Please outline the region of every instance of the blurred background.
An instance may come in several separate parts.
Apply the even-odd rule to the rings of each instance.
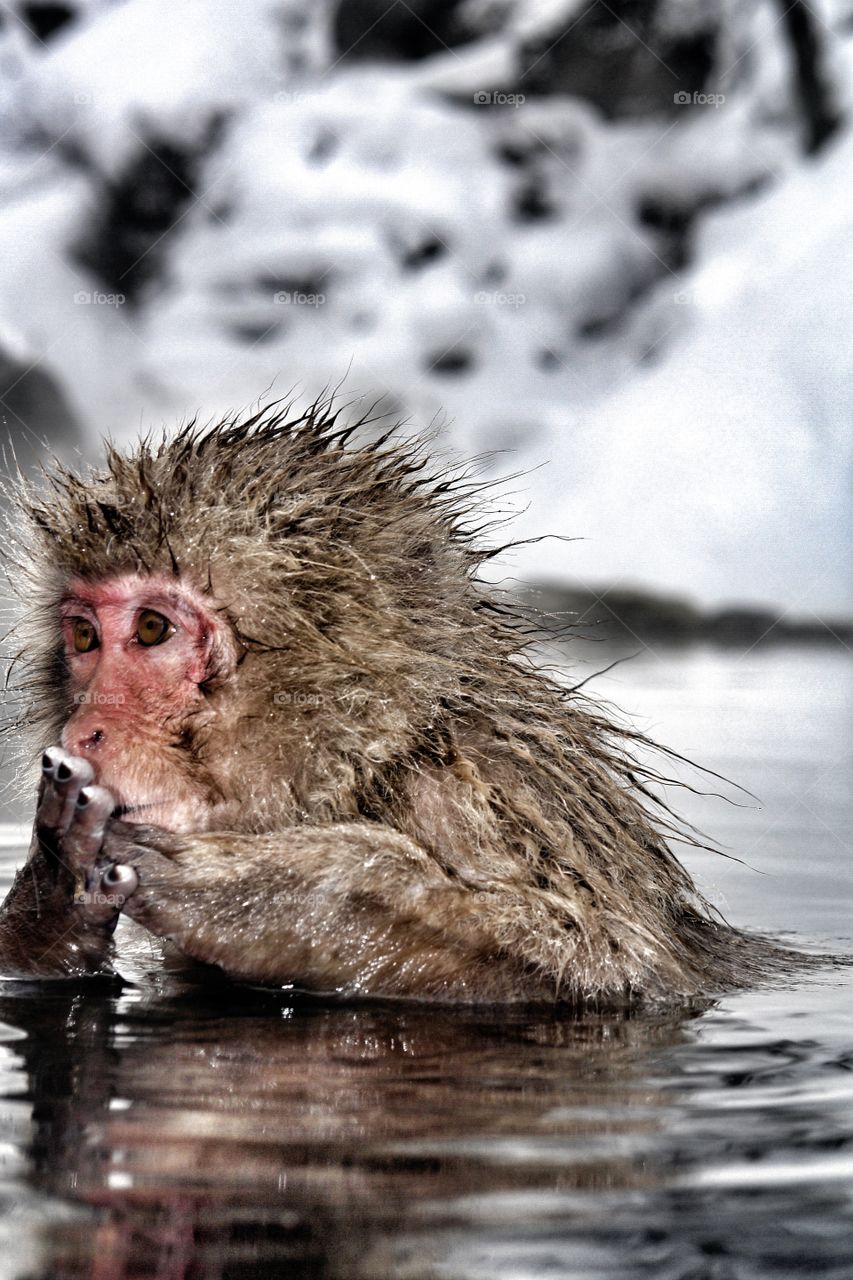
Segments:
[[[545,607],[608,623],[644,643],[657,632],[738,641],[803,637],[850,643],[853,585],[849,573],[853,299],[851,83],[853,5],[847,0],[326,0],[7,0],[0,10],[0,428],[24,466],[50,449],[95,457],[101,432],[123,441],[146,429],[250,406],[265,394],[307,401],[331,383],[420,427],[439,425],[439,442],[458,455],[481,454],[484,477],[518,473],[502,501],[519,539],[558,534],[517,550],[493,571],[529,587]]]

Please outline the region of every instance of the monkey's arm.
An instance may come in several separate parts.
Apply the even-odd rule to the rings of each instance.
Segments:
[[[513,956],[512,941],[522,905],[508,888],[475,889],[449,877],[423,849],[400,833],[374,823],[353,823],[322,827],[297,827],[269,836],[213,834],[178,836],[156,829],[111,822],[105,849],[109,857],[134,869],[140,883],[125,903],[125,912],[158,936],[167,937],[192,958],[220,966],[232,977],[269,984],[291,984],[314,991],[472,1001],[554,999],[554,987]]]
[[[111,938],[124,896],[106,883],[110,865],[97,862],[113,802],[110,793],[92,784],[93,772],[89,764],[54,747],[45,756],[31,844],[26,864],[20,869],[0,910],[0,976],[73,976],[110,972]],[[97,880],[98,892],[87,892]]]

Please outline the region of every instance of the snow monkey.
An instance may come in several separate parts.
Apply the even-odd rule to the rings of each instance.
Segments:
[[[475,574],[495,549],[483,545],[481,484],[431,467],[422,442],[389,431],[367,441],[324,400],[296,419],[280,407],[142,442],[127,454],[108,444],[105,469],[80,476],[55,462],[48,486],[19,481],[16,544],[7,555],[24,607],[15,634],[10,682],[21,702],[14,730],[42,765],[32,847],[0,913],[0,973],[78,975],[110,971],[114,929],[120,910],[193,960],[220,967],[232,979],[348,996],[408,997],[451,1002],[555,1001],[612,1003],[709,992],[744,983],[766,965],[771,948],[716,919],[667,845],[674,828],[650,795],[634,732],[617,729],[586,695],[559,685],[535,665],[520,614]]]

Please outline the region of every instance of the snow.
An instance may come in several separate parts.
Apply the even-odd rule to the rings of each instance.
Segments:
[[[716,602],[734,599],[779,602],[796,612],[851,608],[850,425],[853,417],[853,208],[849,180],[853,158],[853,140],[848,138],[813,166],[801,170],[761,197],[708,218],[702,233],[696,270],[685,276],[676,295],[667,284],[672,324],[678,331],[686,312],[689,329],[660,363],[606,398],[583,422],[581,451],[588,453],[587,476],[566,502],[559,479],[577,459],[576,443],[553,454],[552,477],[540,472],[538,499],[519,527],[526,533],[583,531],[588,543],[568,551],[553,543],[537,549],[535,564],[520,553],[519,569],[560,578],[575,574],[590,581],[645,580]]]
[[[345,378],[344,395],[380,401],[418,427],[443,423],[442,443],[460,455],[496,451],[483,474],[527,473],[511,482],[503,507],[519,510],[516,536],[567,535],[518,550],[491,570],[534,579],[633,584],[685,594],[704,604],[742,600],[800,611],[843,612],[853,607],[848,573],[851,388],[851,140],[845,134],[813,163],[800,159],[782,38],[766,11],[734,18],[722,106],[688,106],[673,118],[605,123],[589,105],[562,95],[479,106],[479,97],[512,85],[512,40],[577,7],[565,0],[515,5],[505,31],[412,65],[371,67],[335,62],[328,45],[328,6],[289,2],[274,9],[264,0],[130,0],[118,5],[87,5],[86,17],[43,48],[6,33],[18,79],[0,98],[18,109],[0,128],[0,329],[58,378],[78,418],[119,438],[196,413],[207,416],[251,404],[266,391],[308,397]],[[157,269],[134,306],[80,266],[75,253],[98,212],[104,183],[124,174],[158,138],[201,155],[198,182],[175,224],[150,251]],[[650,201],[693,217],[687,269],[678,266],[666,233],[640,216]],[[842,11],[825,19],[837,28],[828,59],[843,85],[853,58]],[[548,216],[518,215],[533,198]]]
[[[187,139],[203,131],[214,111],[226,111],[282,86],[275,42],[271,37],[269,4],[264,0],[241,0],[239,6],[227,0],[149,0],[112,6],[48,47],[45,57],[34,62],[21,84],[21,110],[30,101],[32,114],[44,128],[73,139],[104,170],[115,173],[139,145],[139,135],[152,131],[163,137]]]

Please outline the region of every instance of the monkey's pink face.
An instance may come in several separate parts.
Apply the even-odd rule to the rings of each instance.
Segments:
[[[152,824],[178,832],[205,829],[211,808],[220,799],[210,778],[205,777],[188,748],[188,740],[215,717],[203,687],[212,677],[233,673],[236,655],[233,633],[201,594],[167,576],[128,574],[97,582],[71,581],[59,606],[63,643],[76,708],[63,729],[62,746],[93,763],[99,783],[113,792],[124,820]]]

